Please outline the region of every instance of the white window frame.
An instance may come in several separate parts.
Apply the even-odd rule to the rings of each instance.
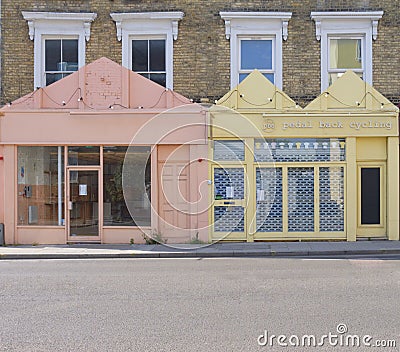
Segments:
[[[287,40],[288,34],[288,22],[292,16],[292,12],[220,12],[220,16],[225,22],[225,38],[230,40],[230,57],[231,79],[231,90],[239,84],[239,71],[240,39],[245,37],[254,39],[264,37],[269,39],[274,38],[273,56],[275,84],[278,88],[282,89],[283,80],[282,77],[282,46],[283,40]]]
[[[111,13],[110,15],[116,24],[117,39],[122,42],[122,66],[132,70],[131,40],[135,39],[148,39],[161,38],[165,39],[166,61],[166,88],[173,89],[173,41],[178,39],[178,21],[184,17],[184,12],[175,11],[177,12],[154,12],[132,13]]]
[[[27,12],[23,11],[22,14],[25,20],[28,22],[29,34],[30,39],[34,41],[34,89],[46,86],[45,70],[44,39],[61,39],[78,38],[78,68],[85,66],[85,48],[86,50],[85,40],[89,42],[90,36],[90,28],[91,24],[98,15],[95,13],[67,13],[45,12]]]
[[[314,20],[316,27],[316,39],[321,42],[321,92],[325,91],[329,85],[329,38],[343,39],[352,38],[362,38],[363,70],[363,80],[370,84],[373,85],[373,69],[372,42],[377,39],[378,21],[383,17],[383,11],[370,11],[366,12],[312,12],[310,17]]]

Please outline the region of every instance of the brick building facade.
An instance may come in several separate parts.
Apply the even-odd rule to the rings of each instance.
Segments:
[[[225,24],[219,13],[223,11],[260,12],[283,12],[292,13],[288,25],[288,38],[282,42],[282,89],[295,100],[304,105],[321,92],[321,43],[316,38],[316,24],[311,17],[312,12],[326,11],[335,12],[344,11],[348,12],[383,11],[383,17],[379,19],[377,39],[372,42],[373,61],[372,59],[373,86],[397,105],[399,102],[400,90],[399,74],[400,67],[399,63],[400,49],[396,39],[400,30],[399,2],[391,0],[359,0],[355,1],[311,0],[225,1],[219,0],[203,1],[170,0],[159,2],[148,0],[97,0],[53,1],[3,0],[1,4],[2,10],[2,39],[1,102],[6,103],[26,94],[34,89],[34,41],[29,38],[28,25],[22,14],[23,11],[33,12],[96,13],[96,18],[91,22],[90,39],[86,42],[85,63],[89,63],[101,57],[107,57],[118,63],[122,63],[122,45],[116,34],[116,24],[111,17],[110,13],[151,12],[183,12],[183,18],[178,21],[179,35],[173,42],[173,90],[197,101],[203,98],[209,98],[212,102],[220,97],[230,89],[230,44],[225,35]]]

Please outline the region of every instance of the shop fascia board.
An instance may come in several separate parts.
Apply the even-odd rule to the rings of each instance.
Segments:
[[[340,117],[344,118],[349,116],[356,117],[369,117],[373,116],[382,117],[391,117],[389,116],[398,117],[398,110],[392,110],[380,111],[370,110],[362,112],[358,111],[341,110],[337,110],[328,112],[314,111],[289,112],[281,111],[273,111],[257,110],[249,111],[235,110],[235,112],[241,115],[260,115],[265,117],[267,116],[280,117],[284,118],[289,117],[317,117],[321,116],[328,117],[330,116],[335,117]],[[212,112],[212,114],[222,114],[225,112]]]
[[[128,114],[141,115],[156,115],[161,114],[177,115],[198,114],[204,112],[201,110],[196,111],[191,110],[181,111],[167,111],[171,109],[159,108],[161,109],[128,109],[122,110],[110,109],[91,111],[83,111],[81,110],[73,111],[65,109],[52,109],[30,110],[23,109],[19,110],[16,109],[0,111],[0,117],[5,116],[9,114],[24,114],[28,115],[33,114],[53,114],[80,115],[102,115],[100,116],[109,115],[124,115]]]

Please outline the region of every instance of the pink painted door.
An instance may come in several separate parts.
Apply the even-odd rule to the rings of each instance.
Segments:
[[[174,161],[168,161],[158,163],[159,197],[159,231],[163,238],[168,238],[170,242],[184,242],[190,240],[190,212],[189,189],[189,169],[185,163]]]

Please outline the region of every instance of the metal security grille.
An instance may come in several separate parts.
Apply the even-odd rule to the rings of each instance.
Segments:
[[[243,161],[245,158],[245,149],[243,141],[225,140],[215,140],[214,143],[214,160],[219,161]]]
[[[255,161],[260,162],[269,162],[273,161],[278,162],[311,162],[334,161],[345,161],[345,138],[315,138],[311,139],[299,138],[297,139],[259,139],[255,140],[254,147]]]
[[[279,232],[283,231],[283,214],[282,191],[282,168],[256,168],[256,190],[257,194],[256,213],[256,221],[257,231],[262,232]]]
[[[215,199],[244,199],[244,168],[214,168],[214,195]]]
[[[319,170],[319,197],[320,227],[320,231],[344,231],[344,167],[321,167]]]
[[[227,167],[225,168],[214,168],[214,198],[221,201],[228,200],[226,203],[230,204],[229,206],[219,205],[214,206],[214,230],[217,232],[244,232],[244,218],[245,212],[243,206],[235,205],[235,200],[240,201],[244,199],[245,177],[245,171],[243,167]]]
[[[231,206],[227,207],[221,206],[215,206],[214,209],[214,231],[219,232],[244,232],[244,208],[240,206]]]
[[[293,168],[288,168],[288,230],[291,232],[314,232],[314,167],[295,167]]]

